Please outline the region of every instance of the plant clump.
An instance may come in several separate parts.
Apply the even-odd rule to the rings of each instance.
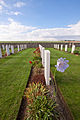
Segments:
[[[45,86],[39,83],[33,84],[35,83],[31,84],[30,84],[28,88],[26,90],[25,95],[27,99],[28,103],[27,108],[27,116],[26,120],[58,120],[58,113],[56,109],[57,107],[56,101],[54,99],[54,101],[50,98],[49,91]]]

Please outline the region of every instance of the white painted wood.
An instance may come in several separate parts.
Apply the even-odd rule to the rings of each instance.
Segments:
[[[11,53],[14,54],[14,45],[11,45]]]
[[[50,79],[49,81],[50,75],[50,51],[49,50],[45,50],[45,64],[44,71],[45,69],[44,73],[46,84],[46,85],[50,85]]]
[[[2,56],[1,45],[0,46],[0,58],[2,58]]]
[[[45,63],[45,49],[46,48],[42,47],[42,63],[43,67]]]
[[[61,52],[63,49],[63,44],[61,44]]]
[[[67,48],[68,49],[66,44],[65,47],[65,52],[67,52]]]
[[[6,51],[8,57],[10,55],[9,46],[10,45],[6,45]]]
[[[72,49],[71,53],[74,53],[75,49],[75,45],[72,45]]]

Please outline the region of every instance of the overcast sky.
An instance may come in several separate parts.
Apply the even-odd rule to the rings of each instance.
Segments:
[[[15,41],[23,40],[21,41],[28,40],[67,40],[80,40],[80,0],[0,0],[0,41],[12,41],[17,40]]]

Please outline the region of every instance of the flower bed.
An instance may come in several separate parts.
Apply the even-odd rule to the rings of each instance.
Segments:
[[[31,73],[29,79],[28,84],[25,90],[24,94],[23,101],[25,101],[25,103],[22,111],[22,109],[21,109],[18,115],[17,119],[22,120],[22,119],[27,120],[54,120],[52,119],[57,120],[72,120],[74,119],[69,119],[71,117],[72,118],[71,114],[70,114],[68,109],[65,104],[65,102],[63,102],[61,104],[61,99],[62,98],[62,102],[63,100],[63,98],[61,97],[59,97],[63,95],[61,95],[59,89],[57,92],[57,96],[54,89],[58,87],[56,86],[55,81],[54,82],[54,84],[52,84],[53,78],[52,74],[51,77],[51,85],[46,86],[44,75],[44,69],[41,63],[40,52],[38,47],[35,52],[34,50],[34,57],[33,61],[29,61],[30,65],[31,63],[33,67],[32,66]],[[63,62],[67,65],[66,61],[67,62],[69,61],[65,60],[65,61],[62,58],[58,60],[58,63],[63,63]],[[69,114],[66,113],[69,113],[70,117],[69,117],[65,117]],[[56,65],[57,69],[59,68],[58,64]],[[61,70],[61,72],[63,72],[62,68],[57,71]],[[69,66],[66,66],[66,67],[65,70],[67,67]],[[61,64],[60,64],[61,66],[63,65]],[[23,115],[22,113],[23,111]],[[69,118],[67,119],[65,118]]]

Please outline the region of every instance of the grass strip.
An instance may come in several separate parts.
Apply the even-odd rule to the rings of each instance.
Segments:
[[[31,64],[29,64],[29,60],[32,60],[33,56],[32,57],[33,51],[35,49],[29,49],[21,51],[19,53],[12,55],[9,56],[5,58],[0,59],[0,119],[3,120],[16,120],[16,119],[20,105],[23,93],[27,83],[30,72],[31,66]]]
[[[80,120],[80,56],[76,56],[65,52],[63,51],[56,50],[52,48],[49,48],[49,49],[51,53],[51,69],[54,75],[55,64],[56,66],[57,61],[60,57],[67,58],[65,59],[69,60],[69,69],[68,67],[64,73],[58,72],[56,74],[56,80],[59,87],[60,88],[63,95],[68,104],[71,111],[73,115],[75,120]]]

